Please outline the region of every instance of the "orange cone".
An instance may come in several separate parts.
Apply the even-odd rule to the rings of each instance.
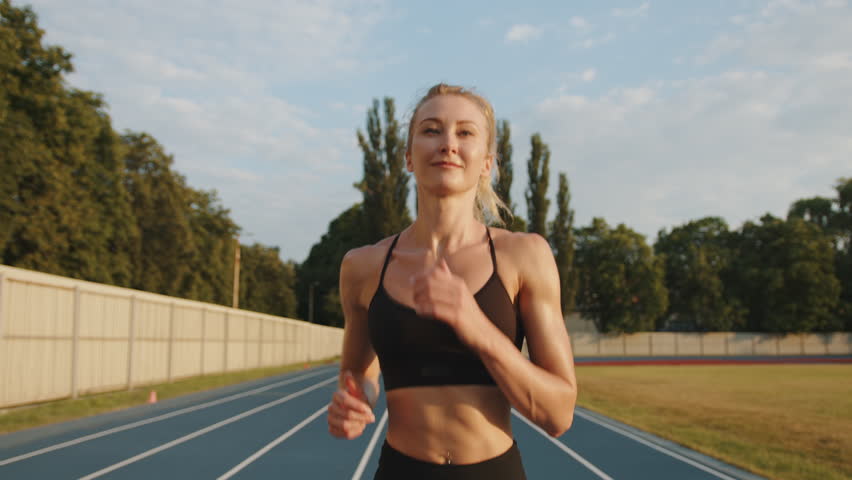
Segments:
[[[306,369],[310,368],[309,367],[309,364],[307,363],[305,363],[303,368]]]
[[[157,395],[156,391],[151,390],[149,394],[148,401],[147,403],[150,404],[157,403]]]

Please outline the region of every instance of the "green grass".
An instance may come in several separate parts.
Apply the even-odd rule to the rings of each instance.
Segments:
[[[73,399],[67,399],[35,405],[0,411],[0,433],[7,433],[43,425],[55,423],[126,408],[146,404],[150,390],[156,391],[158,400],[162,400],[188,394],[296,371],[304,368],[305,362],[296,364],[197,377],[172,382],[141,387],[136,389],[83,396]],[[331,363],[338,360],[338,356],[334,358],[306,363],[311,367]]]
[[[852,365],[715,365],[706,366],[578,366],[579,405],[771,479],[819,480],[852,479]]]

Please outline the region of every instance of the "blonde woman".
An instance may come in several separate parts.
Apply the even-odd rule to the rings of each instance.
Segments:
[[[486,99],[464,88],[440,84],[431,88],[415,109],[409,127],[405,157],[407,169],[415,176],[418,199],[417,217],[413,224],[397,235],[347,253],[341,265],[340,288],[345,324],[340,384],[328,409],[329,432],[336,437],[350,439],[360,436],[367,424],[376,421],[372,410],[378,391],[378,378],[381,370],[387,397],[388,430],[374,479],[466,479],[517,480],[525,478],[519,450],[511,432],[510,411],[511,406],[556,438],[571,426],[577,390],[572,354],[560,306],[559,278],[551,249],[541,236],[487,227],[486,221],[500,218],[498,208],[506,208],[490,187],[495,166],[496,135],[494,111]],[[528,343],[529,360],[520,353],[524,337]]]

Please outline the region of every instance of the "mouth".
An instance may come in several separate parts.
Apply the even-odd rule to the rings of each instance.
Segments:
[[[451,162],[445,161],[441,162],[435,162],[430,165],[435,166],[441,168],[462,168],[462,165]]]

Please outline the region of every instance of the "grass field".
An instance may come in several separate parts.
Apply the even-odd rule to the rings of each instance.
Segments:
[[[579,405],[771,479],[806,480],[852,479],[852,365],[788,365],[677,366],[578,366]]]
[[[301,363],[286,366],[257,369],[198,377],[167,383],[142,387],[129,391],[122,391],[83,396],[76,399],[67,399],[31,406],[0,411],[0,434],[107,412],[144,404],[151,390],[157,391],[158,401],[187,394],[277,375],[304,368],[305,365],[314,366],[336,361],[335,358],[315,362]]]

